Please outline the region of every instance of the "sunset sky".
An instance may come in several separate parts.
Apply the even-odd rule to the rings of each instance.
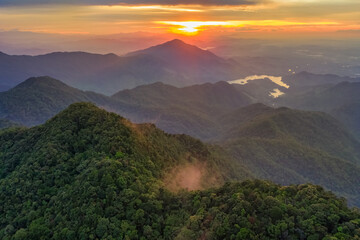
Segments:
[[[0,31],[7,31],[13,30],[46,33],[77,34],[108,34],[138,32],[145,32],[192,36],[204,34],[218,33],[237,33],[259,35],[270,33],[280,35],[285,35],[291,33],[310,34],[333,33],[359,37],[360,30],[360,7],[359,0],[228,0],[182,0],[178,1],[172,0],[126,0],[120,1],[100,0],[0,0]]]

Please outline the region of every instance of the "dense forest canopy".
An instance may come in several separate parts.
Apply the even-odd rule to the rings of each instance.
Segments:
[[[71,106],[44,124],[30,129],[18,128],[3,130],[0,135],[0,239],[189,239],[360,239],[360,213],[355,209],[348,208],[345,199],[340,198],[318,186],[309,184],[295,185],[285,187],[265,181],[255,180],[244,180],[252,177],[247,168],[240,165],[231,158],[219,158],[221,148],[210,146],[188,136],[167,134],[150,124],[136,125],[117,115],[100,109],[89,103],[78,103]],[[166,184],[166,174],[176,167],[199,163],[206,166],[202,172],[199,190],[190,192],[169,189]],[[223,183],[232,179],[239,179],[241,183]]]

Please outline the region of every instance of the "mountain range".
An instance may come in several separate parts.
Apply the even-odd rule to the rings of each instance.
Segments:
[[[187,87],[179,88],[161,83],[156,83],[135,88],[131,90],[122,90],[110,97],[92,92],[88,92],[73,88],[65,84],[58,80],[48,77],[38,77],[36,78],[30,78],[8,91],[0,93],[0,118],[5,118],[19,123],[26,126],[33,126],[44,122],[72,103],[79,102],[92,102],[110,111],[113,111],[123,115],[135,122],[150,122],[155,124],[170,133],[186,133],[204,139],[208,139],[217,134],[219,126],[215,123],[217,117],[227,112],[252,103],[252,99],[248,95],[241,92],[234,86],[225,82],[209,83]]]
[[[60,81],[47,77],[29,79],[9,91],[0,93],[0,118],[5,118],[23,125],[32,126],[42,123],[49,119],[72,103],[82,101],[92,102],[101,107],[110,111],[118,113],[127,118],[138,123],[150,122],[169,133],[186,134],[214,144],[224,149],[227,156],[246,168],[258,178],[267,179],[283,184],[301,183],[310,182],[322,185],[347,198],[351,204],[358,204],[360,189],[359,169],[360,159],[360,143],[340,122],[326,113],[294,110],[287,108],[272,108],[259,103],[253,104],[254,97],[238,86],[224,82],[210,83],[179,88],[161,83],[140,86],[130,90],[123,90],[110,97],[91,92],[85,92],[68,86]]]
[[[35,56],[9,55],[0,52],[0,85],[3,85],[5,89],[16,85],[25,79],[36,76],[50,76],[59,79],[72,86],[85,90],[95,91],[109,95],[113,94],[117,91],[159,81],[177,86],[183,86],[207,82],[215,82],[225,80],[232,80],[246,73],[246,69],[241,69],[238,63],[221,58],[206,50],[185,43],[177,39],[146,49],[128,54],[124,56],[118,56],[114,54],[108,54],[104,55],[81,52],[56,52],[48,54]]]

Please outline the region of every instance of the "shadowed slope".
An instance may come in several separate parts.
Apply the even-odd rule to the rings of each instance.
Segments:
[[[224,118],[224,122],[234,127],[228,129],[224,134],[219,143],[244,165],[251,169],[255,176],[272,180],[284,184],[300,182],[310,182],[322,185],[350,199],[353,204],[359,204],[360,164],[360,143],[350,134],[332,117],[324,113],[300,111],[284,108],[274,109],[256,104],[240,110]]]

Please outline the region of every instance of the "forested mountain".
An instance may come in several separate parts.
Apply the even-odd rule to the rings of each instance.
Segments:
[[[360,101],[360,82],[342,82],[334,85],[323,85],[320,87],[314,88],[311,90],[298,93],[284,95],[277,100],[277,104],[300,109],[322,111],[329,113],[343,122],[343,124],[353,130],[355,135],[360,138],[360,117],[359,113],[360,109],[359,107]]]
[[[246,94],[238,91],[236,87],[225,82],[209,83],[181,88],[175,87],[161,83],[156,83],[118,92],[110,98],[106,96],[92,92],[85,92],[71,87],[58,80],[48,77],[39,77],[37,78],[30,78],[7,92],[0,93],[0,117],[9,119],[27,126],[32,126],[44,122],[68,106],[72,103],[81,101],[92,102],[101,107],[120,114],[131,120],[139,123],[148,122],[154,123],[162,129],[170,133],[186,133],[204,139],[208,139],[214,137],[219,131],[219,126],[216,121],[217,117],[227,112],[249,104],[254,100]]]
[[[209,112],[209,104],[214,108],[214,112],[218,111],[220,106],[225,111],[247,105],[251,103],[251,99],[245,94],[239,91],[232,85],[225,82],[209,83],[198,85],[194,85],[187,87],[179,88],[159,82],[153,84],[141,86],[130,90],[122,90],[111,97],[117,99],[124,101],[130,102],[144,106],[149,105],[156,107],[162,107],[170,102],[173,105],[187,105],[189,108],[191,104],[197,105],[200,110],[204,108]],[[164,101],[168,99],[168,102]]]
[[[13,129],[0,132],[0,239],[183,239],[324,239],[358,239],[360,228],[360,213],[349,209],[344,201],[325,191],[320,187],[307,184],[303,185],[283,187],[267,182],[259,181],[247,181],[240,183],[227,184],[222,187],[192,192],[176,191],[188,187],[194,189],[218,185],[229,179],[245,179],[251,176],[245,167],[233,162],[231,158],[219,158],[222,154],[220,148],[208,146],[186,135],[169,135],[150,124],[136,125],[115,114],[106,112],[88,103],[78,103],[71,106],[44,124],[30,129]],[[192,181],[182,181],[191,177]]]
[[[360,140],[360,102],[352,102],[354,103],[345,104],[340,107],[332,109],[330,112],[331,116],[332,115],[341,121],[348,129],[352,130],[353,134]]]
[[[268,179],[283,184],[310,182],[319,184],[346,197],[354,204],[359,205],[360,191],[360,143],[335,119],[324,113],[293,110],[286,108],[273,109],[260,104],[255,104],[236,111],[223,118],[224,124],[231,127],[224,134],[219,143],[236,158],[243,165],[247,166],[256,177]]]
[[[210,52],[185,43],[179,40],[175,40],[157,46],[124,56],[118,56],[114,54],[108,54],[104,55],[81,52],[58,52],[36,56],[12,56],[0,52],[0,85],[10,86],[13,87],[25,79],[35,76],[48,76],[59,79],[70,85],[81,89],[94,91],[105,94],[113,94],[117,91],[159,81],[178,86],[192,85],[192,84],[208,82],[216,82],[222,80],[232,80],[242,74],[241,71],[234,62],[228,61],[216,56]]]
[[[27,126],[37,125],[46,121],[62,110],[69,106],[71,103],[84,101],[89,102],[93,102],[100,106],[107,106],[111,105],[111,99],[105,96],[91,92],[86,92],[70,87],[58,80],[48,77],[38,77],[36,78],[30,78],[8,91],[0,93],[0,118],[5,118]]]
[[[323,88],[315,92],[309,91],[299,94],[289,95],[283,98],[279,99],[279,102],[298,108],[330,112],[332,110],[349,104],[356,103],[360,103],[360,82],[342,82],[335,85],[323,85]]]
[[[177,88],[172,86],[161,83],[157,83],[138,87],[130,90],[123,90],[112,96],[112,99],[119,100],[138,108],[139,109],[126,117],[137,122],[150,122],[154,123],[160,128],[171,133],[185,133],[203,139],[208,139],[212,138],[219,133],[221,126],[217,120],[218,117],[230,111],[249,104],[254,101],[249,95],[238,90],[236,87],[225,82],[219,82],[213,84],[209,83],[181,88]]]

